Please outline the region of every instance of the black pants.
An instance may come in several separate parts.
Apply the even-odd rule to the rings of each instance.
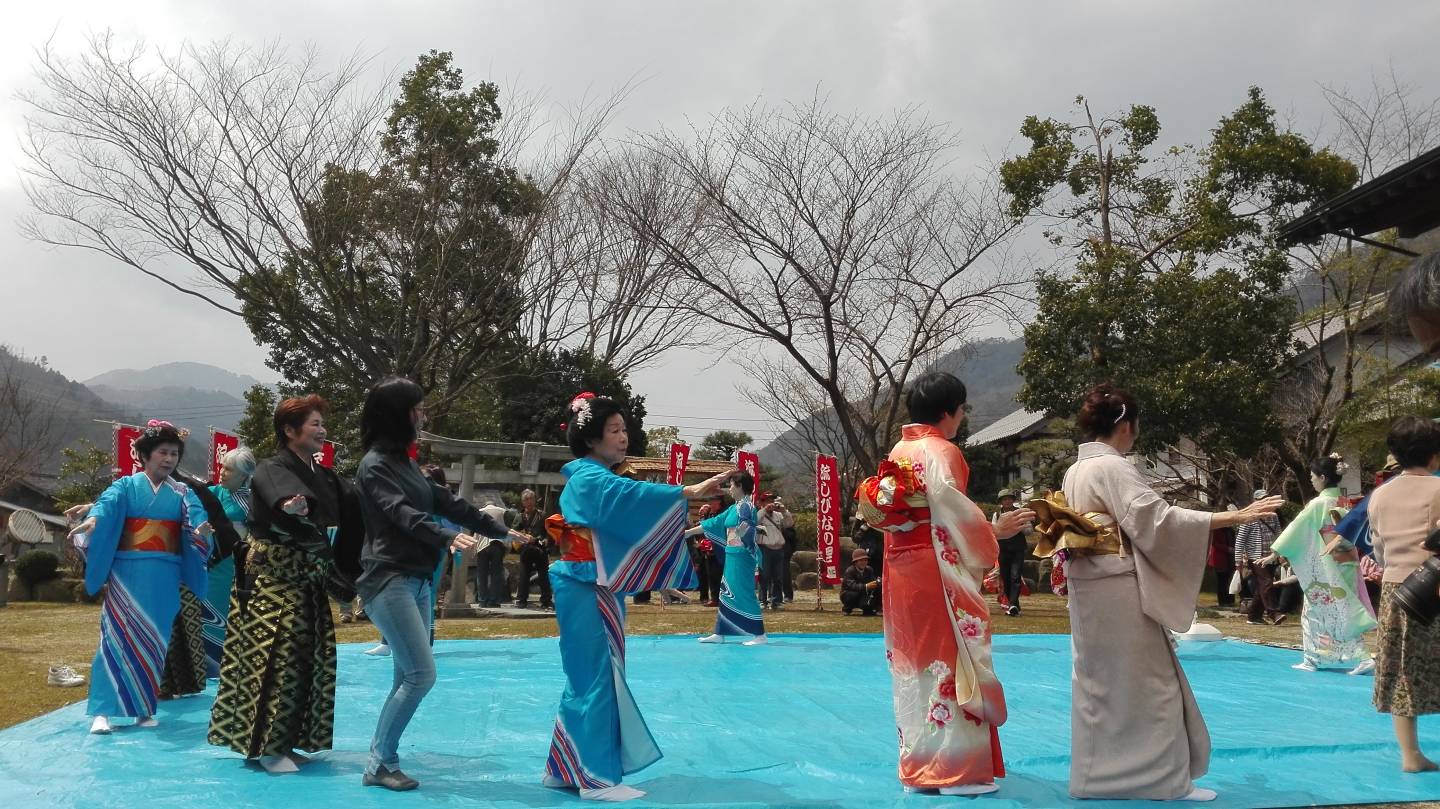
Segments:
[[[528,544],[521,547],[520,554],[520,570],[516,603],[521,606],[527,605],[530,591],[530,580],[533,573],[539,572],[540,605],[544,607],[553,606],[551,583],[548,574],[550,558],[543,548]]]
[[[483,606],[497,606],[503,601],[508,599],[509,591],[505,568],[503,563],[506,551],[505,544],[501,542],[494,542],[476,554],[476,562],[474,572],[474,582],[477,602]]]
[[[1233,561],[1228,564],[1214,569],[1217,583],[1217,606],[1233,606],[1235,602],[1235,596],[1229,592],[1229,587],[1235,571]]]
[[[857,608],[861,609],[864,614],[873,615],[881,608],[881,587],[876,588],[861,592],[844,590],[840,595],[843,610],[847,613]]]
[[[795,549],[787,543],[784,553],[783,560],[783,575],[782,580],[784,600],[788,602],[793,601],[794,597],[794,577],[791,565]]]
[[[1028,547],[1023,534],[1008,538],[999,542],[999,571],[1001,586],[1009,605],[1018,607],[1023,581],[1023,565]]]
[[[760,593],[762,603],[768,600],[772,607],[781,605],[784,597],[784,577],[783,573],[784,559],[784,548],[769,548],[761,546],[762,559]]]
[[[720,578],[714,575],[710,559],[696,551],[692,556],[692,563],[696,569],[699,583],[699,598],[703,601],[708,601],[713,598],[718,600],[720,588]]]

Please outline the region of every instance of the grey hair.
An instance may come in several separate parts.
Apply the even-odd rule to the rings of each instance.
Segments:
[[[520,498],[523,500],[527,495],[538,500],[538,494],[533,490],[528,488],[521,491]]]
[[[238,473],[248,480],[253,476],[257,463],[256,457],[251,449],[242,445],[227,453],[222,462],[222,466]]]
[[[1389,304],[1392,315],[1402,323],[1412,317],[1440,324],[1440,252],[1431,252],[1417,259],[1398,276],[1391,291]]]

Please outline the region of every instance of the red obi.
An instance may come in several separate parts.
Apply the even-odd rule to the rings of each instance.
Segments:
[[[147,551],[177,554],[181,552],[180,543],[181,527],[179,521],[132,518],[125,521],[117,550],[122,551]]]
[[[927,523],[930,519],[924,483],[908,460],[897,462],[888,459],[881,462],[876,474],[862,481],[855,492],[861,516],[872,527],[882,530],[894,530],[898,525]]]
[[[592,562],[596,561],[591,535],[588,529],[571,525],[565,522],[562,515],[554,514],[546,518],[545,523],[546,532],[558,543],[562,553],[560,561],[579,562]]]

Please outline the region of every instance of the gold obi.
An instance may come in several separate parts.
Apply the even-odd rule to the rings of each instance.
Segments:
[[[125,520],[117,551],[139,551],[162,552],[177,554],[181,552],[180,540],[181,532],[180,522],[173,520],[159,520],[139,518]]]
[[[1122,531],[1109,515],[1099,512],[1078,513],[1071,509],[1063,493],[1057,490],[1046,498],[1029,501],[1028,507],[1036,513],[1035,530],[1037,540],[1034,552],[1035,557],[1047,558],[1064,549],[1073,555],[1126,555],[1125,541]]]

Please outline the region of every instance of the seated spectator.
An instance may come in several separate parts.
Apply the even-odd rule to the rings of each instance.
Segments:
[[[881,606],[881,584],[879,574],[869,563],[869,553],[863,548],[856,548],[852,555],[852,565],[845,571],[842,582],[841,602],[844,614],[849,615],[858,607],[864,615],[876,615]]]

